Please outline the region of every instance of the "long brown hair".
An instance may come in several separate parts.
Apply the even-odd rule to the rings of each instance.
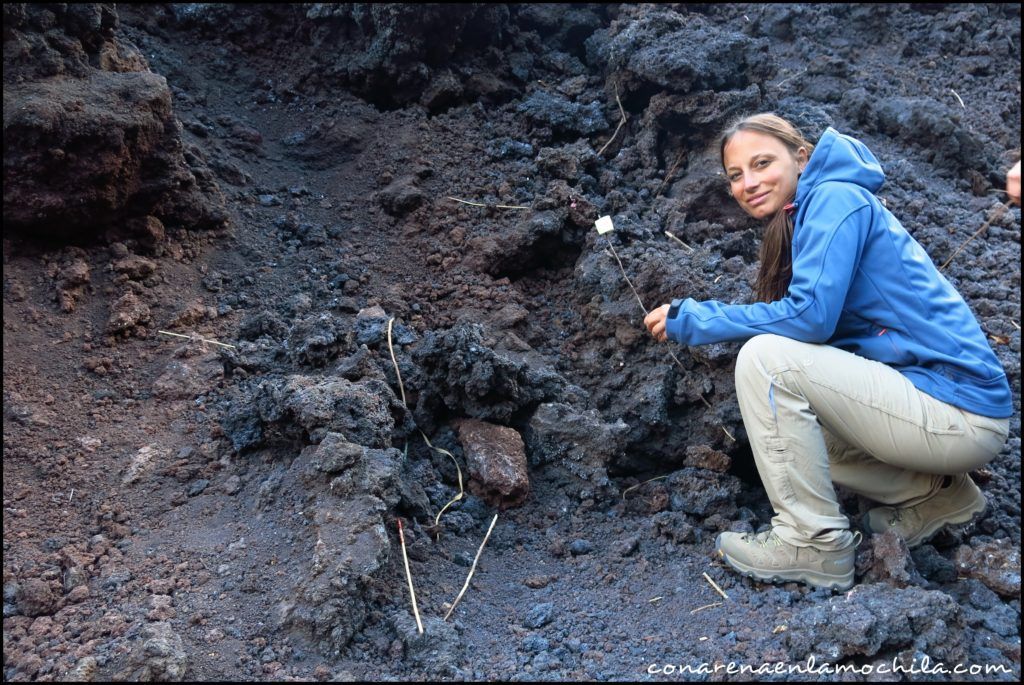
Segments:
[[[755,288],[757,301],[772,302],[785,297],[792,277],[792,241],[794,229],[793,221],[788,212],[780,208],[767,224],[762,240],[760,252],[760,267]],[[806,148],[809,157],[815,146],[804,138],[798,129],[785,119],[771,113],[760,113],[737,120],[727,127],[721,136],[720,155],[724,169],[724,150],[727,144],[737,132],[747,130],[769,135],[781,141],[795,158],[800,147]],[[783,206],[792,202],[793,198],[787,198]]]

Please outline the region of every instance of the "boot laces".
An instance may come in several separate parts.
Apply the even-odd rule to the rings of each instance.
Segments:
[[[769,543],[774,543],[775,546],[782,546],[783,542],[775,533],[773,528],[760,535],[753,536],[753,540],[755,541],[763,548],[767,547]]]

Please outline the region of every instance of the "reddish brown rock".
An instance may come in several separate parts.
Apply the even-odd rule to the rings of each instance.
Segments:
[[[1020,550],[1012,545],[1007,539],[973,547],[963,545],[956,551],[955,564],[960,575],[975,578],[994,591],[1004,597],[1013,598],[1020,596],[1021,588]]]
[[[731,465],[731,458],[726,454],[720,451],[714,449],[706,445],[692,445],[687,448],[686,452],[685,465],[706,469],[722,473],[728,472]]]
[[[511,428],[492,424],[474,419],[463,419],[456,423],[468,466],[470,491],[497,508],[502,509],[518,506],[524,502],[530,492],[524,443],[518,432]]]
[[[53,614],[58,609],[59,598],[48,582],[38,579],[29,579],[19,585],[16,594],[16,602],[19,610],[26,616],[34,617]]]
[[[132,280],[142,280],[153,274],[156,270],[156,263],[151,260],[145,258],[137,255],[129,255],[114,262],[112,266],[115,271],[126,276]]]
[[[916,574],[916,569],[905,541],[892,530],[871,536],[866,546],[867,550],[858,556],[858,570],[862,577],[862,582],[885,582],[899,588],[904,588],[911,584]]]
[[[60,269],[58,276],[58,285],[57,294],[61,309],[66,312],[74,311],[78,301],[83,297],[85,288],[91,281],[89,264],[82,257],[74,257],[71,262]]]
[[[130,333],[135,326],[149,322],[151,314],[149,307],[140,301],[132,292],[128,291],[113,304],[110,318],[107,327],[109,333]]]

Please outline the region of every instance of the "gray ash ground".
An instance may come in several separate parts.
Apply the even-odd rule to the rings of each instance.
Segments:
[[[820,663],[904,667],[904,675],[844,676],[848,679],[1020,680],[1020,212],[1000,210],[1003,176],[1020,138],[1020,16],[1018,5],[437,6],[119,6],[115,40],[136,46],[151,70],[167,78],[189,164],[222,193],[227,229],[120,230],[36,243],[31,226],[4,235],[4,677],[9,680],[540,680],[751,679],[744,674],[679,675],[680,666]],[[880,196],[941,265],[988,219],[990,227],[955,257],[945,272],[968,300],[1010,377],[1016,403],[1009,442],[996,460],[975,475],[991,506],[972,528],[947,531],[913,553],[891,535],[867,539],[858,553],[858,584],[847,593],[756,583],[724,568],[711,554],[718,531],[758,529],[772,516],[747,445],[731,381],[737,345],[673,348],[649,341],[639,306],[592,221],[613,214],[616,252],[648,308],[681,296],[745,302],[756,267],[759,228],[734,206],[717,171],[716,134],[734,115],[770,110],[791,118],[814,138],[828,125],[865,140],[888,174]],[[460,418],[514,428],[522,438],[532,491],[521,505],[499,510],[486,492],[468,492],[434,524],[435,516],[460,490],[452,458],[428,448],[420,431],[468,470]],[[411,611],[396,524],[401,517],[425,635],[419,634]],[[912,673],[926,657],[935,663],[1004,667],[986,676]],[[494,514],[499,516],[464,598],[445,622]],[[233,349],[161,335],[163,329],[233,344]],[[871,506],[850,493],[840,493],[851,517]],[[165,216],[218,216],[216,212],[166,210]],[[763,679],[832,679],[788,672]],[[667,229],[694,248],[690,253],[662,233]],[[452,199],[530,209],[481,208]]]

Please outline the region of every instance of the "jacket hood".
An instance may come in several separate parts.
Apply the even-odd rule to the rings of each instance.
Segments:
[[[829,126],[820,138],[798,182],[796,197],[796,202],[799,206],[817,185],[827,181],[839,181],[853,183],[863,187],[873,194],[880,188],[884,181],[884,174],[877,159],[865,145],[854,138],[839,133]]]

